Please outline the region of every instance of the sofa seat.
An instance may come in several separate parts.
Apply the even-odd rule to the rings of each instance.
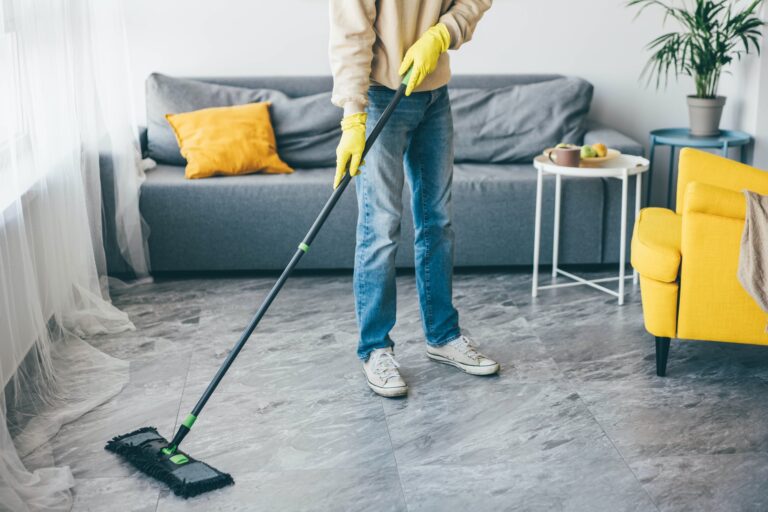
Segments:
[[[150,229],[149,245],[152,271],[245,270],[275,270],[283,268],[330,194],[334,169],[299,169],[291,175],[252,175],[185,180],[183,167],[160,165],[148,172],[141,194],[141,212]],[[456,237],[455,264],[463,267],[530,265],[533,253],[536,171],[530,164],[463,164],[455,164],[453,191],[453,214]],[[562,264],[588,264],[614,262],[618,259],[618,234],[620,207],[620,184],[616,181],[567,178],[563,180],[561,259]],[[319,269],[348,269],[353,267],[357,208],[353,184],[341,200],[300,267]],[[400,244],[396,262],[399,267],[413,267],[413,226],[406,185]],[[550,257],[554,205],[554,178],[549,175],[545,178],[542,261]],[[616,235],[606,239],[605,232]]]
[[[632,240],[631,254],[632,266],[644,277],[664,283],[671,283],[677,281],[681,260],[681,247],[682,217],[669,210],[661,208],[647,208],[642,210],[636,223]]]

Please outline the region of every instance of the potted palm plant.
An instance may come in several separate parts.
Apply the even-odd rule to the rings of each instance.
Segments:
[[[698,0],[678,2],[679,7],[662,0],[629,0],[628,6],[640,6],[639,16],[646,8],[653,6],[662,9],[665,15],[664,20],[672,19],[680,25],[680,30],[664,34],[650,42],[647,47],[652,54],[642,74],[659,89],[667,85],[670,75],[693,77],[697,93],[688,97],[691,134],[695,136],[711,136],[719,134],[719,126],[726,98],[717,94],[721,75],[730,63],[753,51],[759,54],[762,27],[764,23],[758,15],[758,10],[764,0]]]

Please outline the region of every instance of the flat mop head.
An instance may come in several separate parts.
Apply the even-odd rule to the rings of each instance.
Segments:
[[[113,438],[104,448],[119,455],[143,473],[164,483],[177,495],[186,498],[192,497],[210,491],[234,484],[232,477],[178,450],[172,453],[167,453],[163,449],[169,445],[168,441],[160,435],[154,427],[145,427],[133,432]]]

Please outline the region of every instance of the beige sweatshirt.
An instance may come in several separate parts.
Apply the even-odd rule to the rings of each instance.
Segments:
[[[492,0],[330,0],[330,59],[334,82],[332,103],[345,109],[346,114],[362,111],[367,104],[367,91],[371,83],[383,85],[395,90],[401,82],[398,70],[406,51],[427,29],[438,23],[446,24],[451,38],[450,49],[457,49],[471,38],[476,25],[486,10],[490,8]],[[449,54],[445,53],[440,58],[436,70],[426,78],[416,91],[430,91],[447,84],[450,78]]]

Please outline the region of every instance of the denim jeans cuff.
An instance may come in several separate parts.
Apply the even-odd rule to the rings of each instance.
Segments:
[[[374,350],[386,348],[394,348],[394,343],[391,339],[387,339],[380,343],[368,347],[365,352],[360,352],[358,351],[357,355],[363,362],[367,361],[370,355]]]
[[[457,331],[457,332],[450,335],[444,338],[444,340],[434,343],[427,341],[428,346],[437,347],[443,346],[461,337],[462,335],[461,331]]]

